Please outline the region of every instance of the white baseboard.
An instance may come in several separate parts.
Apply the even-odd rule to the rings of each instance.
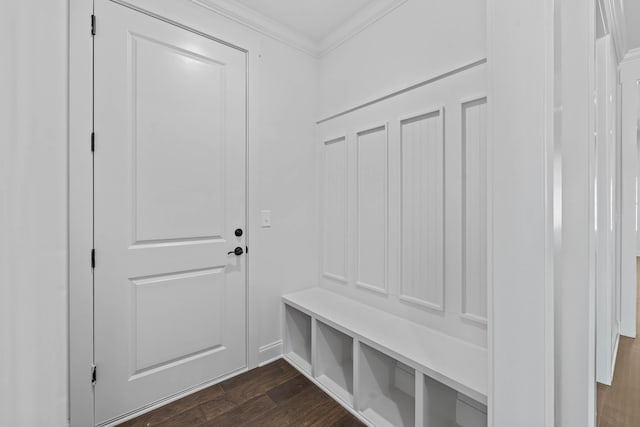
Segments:
[[[283,352],[283,343],[281,339],[277,341],[260,347],[259,350],[258,362],[258,366],[261,367],[278,359],[282,358]]]
[[[614,376],[615,368],[616,366],[618,349],[620,338],[620,334],[617,334],[614,348],[612,356],[611,377],[611,383],[612,383]]]

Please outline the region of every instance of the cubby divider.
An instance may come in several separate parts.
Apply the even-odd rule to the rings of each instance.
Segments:
[[[362,415],[377,426],[411,427],[415,426],[414,370],[379,351],[362,343],[360,356],[359,401]]]
[[[487,427],[488,423],[487,414],[487,406],[464,395],[459,393],[457,398],[456,407],[456,426],[463,427]]]
[[[284,356],[294,366],[361,420],[373,427],[487,427],[486,382],[481,375],[486,374],[487,358],[486,350],[361,304],[324,290],[314,288],[283,296],[284,340]],[[409,340],[383,331],[404,331],[403,336],[410,336]]]
[[[307,373],[311,374],[312,352],[311,344],[312,338],[312,318],[305,313],[285,304],[285,352],[291,361]]]
[[[422,413],[422,422],[424,426],[453,427],[457,427],[456,412],[458,395],[457,391],[425,375],[420,385],[423,387],[421,407]]]
[[[353,338],[321,322],[317,322],[316,337],[316,355],[317,365],[315,368],[315,375],[318,381],[334,392],[336,395],[349,404],[353,404]]]

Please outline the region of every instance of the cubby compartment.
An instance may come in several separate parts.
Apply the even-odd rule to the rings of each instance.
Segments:
[[[415,372],[411,367],[407,366],[371,347],[360,343],[358,408],[363,416],[376,426],[410,427],[415,426]]]
[[[487,427],[488,423],[487,418],[487,406],[462,394],[458,394],[456,409],[456,426],[463,427]]]
[[[427,427],[437,426],[440,427],[459,427],[457,423],[457,415],[458,395],[457,391],[425,375],[422,384],[423,389],[422,394],[422,426]]]
[[[288,305],[285,305],[285,352],[289,360],[307,373],[311,374],[311,354],[312,320],[310,316]]]
[[[315,375],[318,381],[351,406],[353,402],[353,338],[319,321],[317,322],[316,345],[316,366]]]

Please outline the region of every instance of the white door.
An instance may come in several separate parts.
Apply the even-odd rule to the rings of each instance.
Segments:
[[[95,0],[97,29],[94,41],[94,101],[95,121],[94,186],[96,263],[94,273],[96,386],[95,391],[95,423],[100,424],[246,367],[245,279],[246,262],[244,254],[227,253],[237,248],[245,249],[245,234],[235,235],[245,228],[246,55],[242,51],[107,0]]]

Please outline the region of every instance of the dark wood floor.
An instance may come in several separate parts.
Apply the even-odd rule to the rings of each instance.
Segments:
[[[282,359],[263,367],[255,369],[176,401],[120,425],[128,427],[147,427],[151,426],[172,427],[187,426],[191,427],[208,426],[222,427],[227,426],[279,426],[339,427],[362,426],[364,425],[321,390]]]
[[[635,339],[624,337],[620,337],[614,377],[611,386],[607,386],[597,383],[598,412],[597,421],[598,427],[640,427],[640,338]],[[640,258],[637,262],[638,275],[640,278]],[[638,322],[638,331],[640,331],[640,322]],[[638,304],[639,309],[640,313],[640,304]]]

